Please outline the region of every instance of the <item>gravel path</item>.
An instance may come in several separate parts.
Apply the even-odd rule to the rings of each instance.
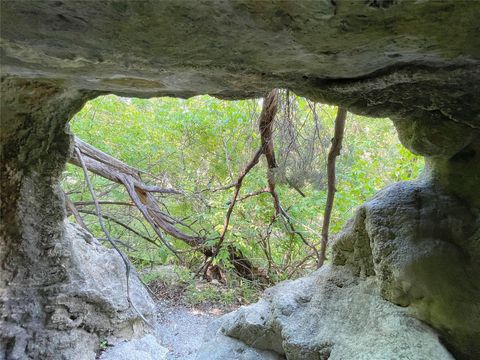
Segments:
[[[203,336],[209,323],[222,314],[221,310],[213,309],[210,313],[206,313],[199,310],[171,305],[167,302],[160,302],[158,305],[158,320],[156,328],[157,336],[163,346],[167,347],[169,350],[167,357],[168,360],[178,359],[187,360],[195,360],[196,354],[203,342]]]

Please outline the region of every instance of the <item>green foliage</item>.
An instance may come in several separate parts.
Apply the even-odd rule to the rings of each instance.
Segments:
[[[107,153],[129,164],[145,171],[143,181],[160,186],[182,189],[186,195],[161,195],[159,199],[171,215],[189,224],[191,228],[183,227],[184,232],[195,231],[207,238],[209,244],[214,244],[222,229],[232,190],[210,191],[233,183],[260,144],[257,121],[261,106],[260,100],[224,101],[206,96],[201,96],[188,99],[158,98],[147,100],[104,96],[89,102],[71,121],[71,131],[80,138]],[[297,231],[301,232],[311,243],[320,244],[320,234],[326,194],[326,158],[332,134],[336,108],[311,102],[283,91],[281,106],[274,131],[275,149],[278,159],[277,188],[283,208],[287,209]],[[391,183],[415,178],[423,167],[423,160],[410,153],[399,144],[394,128],[388,119],[374,119],[349,114],[342,153],[337,163],[337,189],[331,226],[331,232],[337,232],[357,207],[377,191]],[[302,263],[303,268],[312,265],[313,261],[301,262],[310,251],[299,237],[288,232],[281,221],[271,222],[274,211],[270,194],[262,194],[236,203],[224,246],[232,244],[257,266],[265,270],[273,281],[298,275],[295,269]],[[115,238],[128,245],[125,249],[137,267],[179,262],[167,248],[154,246],[121,226],[107,219],[109,229]],[[154,240],[154,234],[135,208],[115,205],[102,205],[103,212]],[[73,202],[91,200],[83,181],[83,175],[78,168],[69,165],[64,174],[63,185]],[[129,198],[123,188],[96,176],[92,176],[93,184],[101,200],[129,202]],[[245,178],[240,197],[266,187],[266,166],[264,159]],[[104,237],[94,215],[82,213],[90,229],[99,239]],[[191,251],[182,254],[183,259],[194,270],[204,258]],[[215,262],[231,267],[226,246],[220,252]],[[179,251],[189,251],[189,246],[166,235],[167,240]],[[198,294],[192,291],[192,302],[218,295],[205,292]],[[93,211],[93,207],[82,205],[80,210]],[[295,187],[304,193],[306,197],[301,196]],[[226,298],[235,294],[222,294]]]
[[[164,267],[156,268],[152,271],[148,271],[148,268],[145,268],[145,274],[141,276],[142,280],[147,284],[153,281],[159,281],[168,286],[176,284],[190,284],[194,279],[193,274],[189,270],[184,267],[178,266],[166,266]]]
[[[102,340],[99,345],[99,350],[106,350],[109,345],[107,340]]]
[[[186,297],[187,301],[190,305],[198,305],[206,303],[221,303],[227,305],[234,303],[235,299],[235,288],[227,288],[220,292],[219,286],[215,284],[205,283],[199,285],[199,284],[192,283],[187,289],[186,293]]]
[[[203,305],[206,303],[214,303],[226,306],[234,304],[247,304],[252,303],[258,300],[260,293],[260,288],[253,283],[241,279],[239,283],[231,284],[228,286],[224,286],[217,283],[211,283],[197,282],[193,281],[187,286],[185,294],[186,302],[190,305],[194,306],[199,305]]]

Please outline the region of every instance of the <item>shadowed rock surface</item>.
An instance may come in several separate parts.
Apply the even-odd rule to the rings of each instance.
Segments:
[[[365,291],[384,307],[398,309],[378,296],[405,307],[405,312],[433,326],[457,358],[478,359],[478,279],[480,183],[480,32],[480,2],[472,1],[307,0],[303,1],[162,1],[43,1],[6,1],[1,3],[1,184],[0,303],[2,327],[2,351],[7,359],[34,358],[39,354],[52,354],[51,359],[68,357],[71,353],[65,344],[92,354],[95,341],[106,329],[52,318],[52,313],[63,319],[59,299],[65,299],[70,286],[92,283],[87,278],[72,283],[73,275],[83,271],[94,279],[96,274],[77,266],[69,250],[73,240],[64,222],[65,212],[58,180],[72,149],[67,122],[90,98],[109,93],[141,97],[209,94],[225,98],[245,98],[262,95],[273,87],[287,87],[316,100],[344,106],[351,112],[393,119],[403,145],[427,158],[426,185],[400,185],[390,188],[363,207],[337,244],[335,262],[356,270],[349,291]],[[298,358],[300,344],[312,356],[326,356],[331,342],[340,344],[330,351],[350,351],[345,337],[321,337],[318,350],[308,344],[278,338],[278,329],[272,350]],[[412,319],[411,332],[424,339],[432,353],[446,356],[434,333]],[[96,307],[108,317],[114,330],[133,319],[109,312],[113,307]],[[98,293],[87,292],[77,299],[76,308],[86,308],[98,303]],[[239,345],[240,353],[263,355],[225,336],[226,343]],[[315,306],[334,306],[317,290]],[[374,346],[375,330],[365,329],[373,343],[362,342],[367,350]],[[395,309],[398,319],[404,319],[402,311]],[[241,337],[229,326],[231,335]]]
[[[376,116],[392,116],[424,121],[439,120],[460,122],[476,128],[480,127],[479,104],[475,97],[480,91],[479,77],[480,35],[478,20],[480,5],[475,1],[448,1],[328,0],[292,2],[284,1],[271,2],[251,0],[221,1],[188,1],[167,0],[134,2],[121,1],[109,2],[58,1],[44,2],[6,2],[2,4],[3,73],[22,78],[48,80],[62,87],[89,91],[91,96],[113,92],[120,95],[146,97],[168,95],[185,97],[205,93],[227,98],[242,98],[262,95],[273,87],[288,87],[315,100],[333,102],[354,111]]]
[[[109,349],[100,356],[100,360],[165,360],[168,350],[159,344],[157,339],[152,335],[146,335],[145,337],[121,343],[112,348]]]
[[[88,233],[76,225],[64,222],[64,239],[55,246],[55,256],[62,258],[64,262],[64,270],[61,283],[40,288],[38,297],[32,297],[31,290],[27,285],[24,292],[21,287],[11,286],[2,291],[2,314],[9,316],[2,321],[0,333],[2,338],[0,353],[8,359],[25,359],[25,350],[28,349],[28,356],[37,359],[51,359],[60,358],[86,360],[95,358],[94,349],[98,348],[101,341],[108,339],[113,343],[118,338],[128,338],[145,333],[145,325],[136,312],[129,306],[126,296],[126,279],[124,263],[115,250],[106,248]],[[133,270],[130,278],[131,300],[143,315],[149,317],[155,313],[155,305]],[[37,319],[33,318],[28,322],[18,320],[30,313],[42,315]],[[15,321],[19,322],[17,326],[10,325]],[[32,301],[27,304],[26,299]]]

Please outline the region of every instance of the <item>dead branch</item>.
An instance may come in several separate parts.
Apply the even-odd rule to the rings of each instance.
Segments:
[[[73,215],[77,223],[84,229],[89,232],[91,232],[90,231],[84,222],[76,206],[70,199],[66,193],[64,192],[65,203],[67,208]]]
[[[197,239],[189,235],[184,234],[166,220],[159,209],[154,197],[149,193],[142,193],[135,189],[135,186],[129,178],[125,177],[122,182],[133,201],[144,217],[151,225],[159,238],[165,246],[177,256],[183,264],[183,261],[172,246],[166,241],[161,231],[163,229],[172,236],[185,242],[189,245],[192,246],[200,245],[203,240],[200,242],[189,242],[189,239]],[[139,193],[142,198],[141,199],[138,195]]]
[[[198,251],[210,258],[217,248],[204,246],[205,237],[197,234],[193,235],[187,234],[177,228],[176,225],[182,226],[194,232],[190,225],[167,214],[160,209],[161,204],[152,193],[175,194],[182,194],[182,192],[174,189],[164,189],[144,184],[139,175],[140,171],[105,153],[75,137],[75,152],[70,159],[70,163],[81,167],[79,152],[86,168],[93,173],[116,183],[124,186],[133,203],[121,203],[132,205],[138,208],[143,217],[151,225],[160,241],[183,263],[185,262],[178,256],[185,251],[176,251],[163,235],[164,232],[188,244],[193,251]],[[240,188],[243,178],[259,160],[261,154],[259,151],[254,158],[252,163],[246,167],[245,173],[241,175],[234,186]],[[111,220],[142,238],[157,245],[159,244],[110,216]],[[230,209],[226,223],[227,229],[231,213]],[[248,261],[243,261],[243,265],[250,265]],[[107,202],[112,205],[115,202]]]
[[[265,192],[269,192],[273,199],[275,211],[275,215],[273,219],[280,216],[283,221],[288,232],[301,238],[302,242],[312,249],[316,256],[318,261],[320,256],[316,247],[305,238],[300,232],[296,230],[289,215],[282,207],[278,193],[276,192],[275,171],[277,167],[273,143],[273,124],[278,108],[278,90],[274,89],[265,96],[262,109],[259,120],[259,130],[261,137],[261,147],[256,153],[240,174],[236,182],[228,186],[218,189],[222,191],[231,187],[235,187],[234,193],[226,214],[223,228],[218,241],[213,250],[212,256],[197,273],[197,275],[203,271],[206,271],[220,250],[226,235],[233,210],[237,201],[241,201],[249,197],[258,195]],[[268,167],[267,174],[268,187],[263,190],[248,194],[242,198],[238,199],[243,180],[248,173],[259,162],[261,155],[265,155]],[[301,191],[300,194],[304,195]]]
[[[238,197],[242,183],[245,177],[249,172],[259,162],[260,156],[263,154],[262,149],[258,149],[251,160],[244,169],[239,176],[235,185],[235,190],[231,201],[229,206],[225,217],[223,229],[220,236],[218,243],[217,242],[215,253],[219,249],[224,240],[226,233],[227,233],[231,215],[234,207],[238,198]]]
[[[270,163],[275,169],[276,165],[273,149],[272,134],[272,126],[277,110],[277,102],[278,90],[274,89],[268,93],[264,99],[259,121],[259,128],[261,135],[261,147],[256,152],[250,162],[248,163],[240,174],[235,184],[235,190],[225,217],[224,226],[215,250],[218,251],[225,238],[232,212],[237,200],[244,178],[255,165],[257,165],[260,159],[261,155],[265,155],[270,169]]]
[[[158,247],[161,245],[154,240],[146,236],[138,231],[134,229],[130,226],[126,224],[112,216],[110,216],[106,214],[102,214],[104,219],[111,221],[124,228],[128,231]],[[97,215],[95,212],[81,209],[80,208],[79,212],[88,215],[92,215],[96,216]]]
[[[130,206],[134,206],[134,204],[133,203],[118,201],[111,201],[99,200],[98,203],[102,205],[115,205]],[[94,205],[96,204],[92,201],[76,201],[72,203],[76,206],[83,206]]]
[[[291,219],[286,211],[282,208],[279,196],[276,190],[275,174],[275,170],[277,167],[274,150],[273,141],[273,124],[277,110],[278,104],[278,90],[274,90],[269,93],[266,98],[265,101],[268,107],[266,116],[261,116],[259,125],[259,129],[261,136],[262,146],[267,162],[268,168],[267,172],[268,190],[270,192],[273,199],[275,211],[275,216],[280,216],[284,222],[287,231],[294,235],[298,235],[304,244],[311,248],[319,259],[318,249],[311,243],[299,232],[295,228]]]
[[[271,157],[274,151],[269,151],[267,156],[266,147],[274,147],[269,140],[271,137],[271,128],[263,130],[262,129],[272,123],[277,111],[277,96],[278,90],[274,89],[264,98],[262,110],[260,116],[259,124],[261,133],[266,132],[265,136],[262,135],[262,140],[260,148],[257,150],[252,158],[239,175],[235,183],[220,189],[227,189],[231,187],[235,188],[234,192],[225,216],[223,228],[216,245],[214,246],[212,255],[208,261],[200,268],[196,275],[200,274],[202,271],[206,272],[220,250],[225,238],[229,225],[231,216],[239,195],[242,184],[245,177],[258,163],[262,155],[269,157],[271,162],[275,163],[274,155],[272,159]]]
[[[336,159],[340,154],[344,133],[347,110],[343,108],[339,107],[337,111],[335,122],[334,136],[332,142],[328,155],[327,168],[328,185],[327,190],[327,198],[322,228],[322,237],[320,257],[317,266],[319,268],[324,264],[326,257],[326,249],[328,242],[329,228],[331,216],[336,189],[335,183],[336,177],[335,169]]]
[[[113,241],[118,244],[129,250],[131,252],[136,252],[137,250],[128,244],[122,241],[117,238],[112,238]],[[108,241],[108,239],[106,238],[97,238],[97,240],[102,241]]]
[[[278,107],[278,90],[272,90],[266,97],[264,100],[264,108],[260,117],[259,126],[259,130],[261,137],[262,150],[266,158],[268,167],[267,174],[268,189],[272,196],[274,202],[275,216],[279,215],[282,211],[279,197],[275,189],[275,170],[277,167],[274,150],[273,141],[273,124]]]
[[[148,325],[153,328],[153,327],[149,322],[143,315],[136,307],[132,301],[130,295],[130,277],[131,267],[129,262],[127,258],[120,250],[111,236],[104,224],[100,205],[96,196],[88,174],[88,170],[83,160],[82,154],[78,148],[74,149],[81,167],[83,169],[85,180],[94,202],[99,223],[107,239],[115,250],[120,256],[125,265],[126,275],[126,290],[127,300],[129,304],[144,322]]]
[[[136,186],[137,187],[142,190],[146,192],[152,193],[171,194],[177,194],[181,195],[185,193],[178,190],[172,189],[166,189],[154,186],[149,186],[141,183],[137,183]]]
[[[264,188],[266,189],[263,189],[253,192],[247,194],[242,197],[238,198],[237,202],[240,202],[252,197],[267,193],[269,193],[269,189],[268,188]],[[227,203],[230,204],[230,203],[231,202]]]
[[[164,189],[144,184],[141,179],[139,173],[140,171],[101,151],[79,139],[75,137],[74,141],[75,151],[69,162],[80,167],[78,153],[81,153],[85,165],[88,170],[102,177],[117,183],[123,185],[126,189],[135,206],[139,209],[146,220],[154,229],[157,235],[171,251],[172,249],[163,238],[162,231],[186,243],[191,246],[197,246],[203,243],[204,239],[197,236],[193,236],[185,233],[176,228],[160,209],[158,202],[151,192],[159,193],[181,194],[180,191],[172,189]]]

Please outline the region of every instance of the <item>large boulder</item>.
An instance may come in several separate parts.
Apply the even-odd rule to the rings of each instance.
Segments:
[[[370,201],[360,207],[354,217],[338,236],[333,247],[333,265],[324,267],[307,277],[282,283],[266,291],[261,301],[222,318],[217,338],[221,339],[225,335],[240,340],[253,348],[272,351],[290,360],[331,359],[453,359],[452,353],[459,359],[476,359],[480,357],[480,303],[480,264],[477,260],[480,256],[480,209],[469,206],[468,202],[445,192],[428,180],[396,184],[380,192]]]
[[[118,339],[137,337],[143,334],[148,330],[139,315],[128,303],[126,293],[126,276],[124,263],[116,251],[103,246],[87,232],[75,225],[65,222],[64,241],[54,249],[56,256],[61,257],[65,260],[65,277],[63,282],[36,290],[42,292],[35,303],[26,304],[18,299],[32,290],[16,284],[1,292],[2,313],[6,317],[2,319],[0,334],[5,341],[1,343],[0,354],[5,354],[6,359],[58,359],[89,360],[95,358],[95,352],[102,341],[114,342]],[[130,286],[131,300],[144,317],[151,317],[155,311],[155,305],[133,270],[130,276]],[[17,323],[22,316],[35,308],[42,309],[47,315],[41,319],[25,318],[21,326]]]
[[[327,266],[307,277],[282,283],[266,291],[262,300],[255,304],[240,309],[224,317],[215,341],[221,342],[224,335],[238,339],[254,348],[274,352],[280,358],[291,360],[313,360],[326,359],[335,360],[358,359],[380,360],[387,359],[432,359],[445,360],[453,358],[440,342],[437,334],[430,328],[421,322],[409,316],[406,309],[395,305],[385,300],[380,296],[374,278],[361,279],[343,267]],[[212,356],[200,356],[199,359],[222,359],[215,351]]]
[[[380,192],[371,200],[360,207],[355,216],[346,226],[334,246],[334,263],[338,265],[347,265],[354,270],[357,275],[374,275],[376,282],[384,298],[407,309],[409,314],[429,324],[439,331],[445,341],[458,357],[473,358],[480,358],[480,261],[480,208],[470,207],[466,201],[451,195],[427,181],[416,181],[396,184]]]

